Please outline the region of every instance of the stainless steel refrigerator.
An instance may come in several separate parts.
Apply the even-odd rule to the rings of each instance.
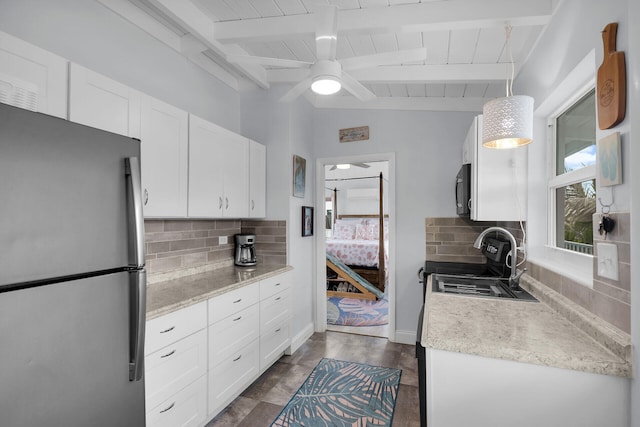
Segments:
[[[54,426],[76,427],[117,426],[145,426],[143,359],[146,292],[143,216],[140,189],[140,141],[44,115],[0,104],[0,425],[13,427]]]

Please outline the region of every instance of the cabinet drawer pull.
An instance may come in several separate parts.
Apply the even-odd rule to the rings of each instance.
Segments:
[[[175,402],[172,403],[172,404],[165,409],[160,411],[159,413],[164,413],[170,410],[175,406]]]
[[[277,333],[281,331],[281,328],[279,328],[275,330],[275,333]]]
[[[241,359],[242,355],[240,355],[234,359],[233,358],[233,362],[235,362]]]
[[[242,298],[239,299],[235,301],[233,301],[234,305],[236,303],[238,303],[242,301]]]
[[[144,192],[144,206],[146,206],[148,202],[149,198],[149,194],[147,189],[145,189]]]
[[[282,284],[279,282],[275,284],[274,287],[280,286]]]
[[[175,349],[173,350],[167,354],[161,356],[161,358],[165,358],[173,355],[176,351]]]
[[[225,203],[226,201],[225,209],[228,209],[229,208],[229,204],[228,197],[225,197]]]
[[[238,321],[242,319],[242,316],[240,316],[238,317],[234,319],[233,318],[233,322],[234,322]]]
[[[223,203],[222,198],[223,197],[219,197],[219,208],[221,211]]]
[[[254,200],[251,200],[251,210],[253,211],[255,208],[255,204]]]
[[[281,298],[282,297],[279,297],[275,298],[275,301],[279,301]]]
[[[165,330],[159,332],[162,334],[170,332],[175,329],[175,326],[171,326],[171,327]]]

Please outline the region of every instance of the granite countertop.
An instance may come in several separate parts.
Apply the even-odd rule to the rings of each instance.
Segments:
[[[548,306],[551,296],[542,289],[546,287],[525,274],[521,283],[524,288],[538,298],[541,302],[532,302],[496,299],[438,293],[432,293],[431,276],[428,281],[421,341],[423,347],[548,366],[623,377],[632,377],[631,344],[600,325],[593,326],[599,333],[589,334],[567,319],[580,317],[578,313],[566,318],[554,305],[565,304],[564,309],[573,309],[570,302],[557,300]]]
[[[293,268],[285,265],[268,265],[260,264],[253,268],[246,268],[229,266],[154,283],[147,286],[147,310],[146,319],[149,320],[197,303],[270,277],[281,274]]]

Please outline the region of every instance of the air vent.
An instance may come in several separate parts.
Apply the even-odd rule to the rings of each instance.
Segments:
[[[14,78],[1,73],[0,74],[0,102],[25,109],[37,111],[38,93],[38,89],[37,85]]]

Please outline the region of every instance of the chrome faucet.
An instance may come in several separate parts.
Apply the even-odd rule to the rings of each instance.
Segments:
[[[526,268],[519,272],[517,270],[517,250],[519,249],[516,242],[515,236],[505,228],[493,226],[495,227],[490,227],[481,232],[472,246],[477,249],[480,249],[485,236],[492,232],[498,232],[504,234],[509,240],[511,244],[511,274],[509,278],[509,285],[511,289],[519,289],[519,279],[526,270]]]

